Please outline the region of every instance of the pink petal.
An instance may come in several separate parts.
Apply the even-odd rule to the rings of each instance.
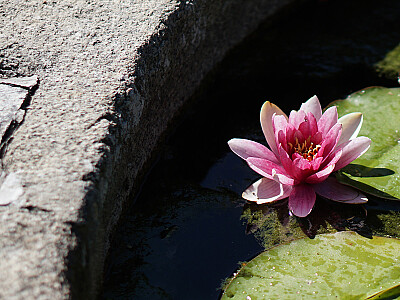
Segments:
[[[277,145],[281,145],[285,150],[287,153],[288,149],[288,145],[285,132],[283,131],[279,131],[277,137],[276,141]]]
[[[318,128],[317,121],[314,115],[310,113],[307,114],[307,119],[309,123],[310,132],[310,136],[314,136],[318,131]]]
[[[283,148],[280,144],[278,147],[279,157],[282,165],[285,170],[286,170],[287,174],[291,175],[293,171],[293,163],[288,154]]]
[[[273,152],[277,155],[277,149],[275,140],[275,136],[272,125],[272,117],[274,114],[277,115],[282,115],[286,117],[287,118],[286,114],[278,107],[268,101],[266,101],[263,105],[261,109],[260,116],[261,125],[263,132],[268,144]]]
[[[337,123],[331,128],[325,136],[321,144],[321,148],[319,152],[321,151],[321,154],[326,158],[335,147],[336,146],[341,134],[342,128],[341,130],[342,125]]]
[[[272,170],[272,174],[273,180],[274,180],[284,185],[291,186],[297,184],[297,180],[296,182],[293,178],[289,177],[289,175],[276,172],[276,170],[274,169]]]
[[[304,111],[306,113],[310,112],[313,114],[317,121],[321,118],[322,112],[321,106],[317,96],[313,95],[315,96],[312,97],[307,101],[301,105],[300,110]]]
[[[282,115],[278,115],[274,114],[272,118],[272,123],[273,129],[275,133],[279,131],[283,131],[286,132],[286,128],[288,124],[288,121],[286,117]]]
[[[253,184],[249,187],[243,192],[242,197],[247,200],[257,202],[257,204],[261,204],[276,201],[285,198],[289,196],[292,189],[292,187],[290,186],[283,185],[275,181],[263,178]]]
[[[272,124],[275,135],[276,146],[280,144],[286,147],[286,129],[288,124],[287,120],[285,116],[279,115],[273,115],[273,117]]]
[[[322,133],[320,132],[316,132],[311,138],[311,142],[312,142],[316,145],[320,144],[321,143],[323,139],[322,138]]]
[[[273,170],[275,170],[274,174],[278,173],[286,175],[286,173],[282,166],[265,159],[252,157],[248,157],[246,161],[250,167],[252,169],[259,174],[267,178],[272,179],[273,179]]]
[[[363,120],[363,115],[360,113],[356,112],[354,113],[350,113],[343,116],[338,120],[338,123],[342,124],[342,133],[340,138],[338,142],[338,146],[339,145],[348,141],[349,140],[356,138],[361,128]]]
[[[307,117],[306,117],[305,121],[302,122],[299,126],[299,130],[306,139],[308,137],[311,136],[310,124],[309,123]]]
[[[294,186],[292,191],[289,197],[289,208],[293,213],[295,215],[299,217],[304,217],[308,215],[311,211],[314,205],[316,199],[316,195],[313,189],[310,185],[304,184]]]
[[[314,158],[314,159],[310,161],[311,165],[311,169],[314,171],[316,171],[320,169],[321,166],[321,162],[322,164],[324,158],[322,157],[318,157]]]
[[[341,149],[338,149],[330,153],[330,155],[324,159],[323,163],[321,164],[321,168],[324,168],[329,165],[336,165],[336,164],[342,156],[343,152]]]
[[[301,131],[298,130],[294,132],[294,137],[295,141],[297,139],[300,144],[304,142],[306,138],[303,135]]]
[[[288,123],[288,125],[286,129],[286,141],[291,143],[294,144],[294,135],[297,130],[295,128],[292,124]]]
[[[338,170],[346,166],[353,161],[363,154],[369,149],[371,141],[369,138],[365,137],[358,137],[356,138],[351,140],[339,146],[338,149],[341,149],[343,153],[342,154],[340,158],[336,164],[334,171]]]
[[[299,159],[304,157],[300,154],[296,152],[294,152],[291,157],[292,159],[293,162],[295,159]]]
[[[315,135],[318,130],[317,122],[314,116],[310,113],[309,113],[305,116],[305,120],[299,125],[299,130],[306,139]]]
[[[311,164],[306,158],[305,160],[302,156],[298,158],[297,158],[293,161],[293,165],[294,165],[300,169],[301,170],[311,170]]]
[[[347,186],[341,184],[333,177],[329,177],[324,181],[320,183],[313,185],[313,188],[315,192],[324,197],[335,201],[348,203],[353,204],[359,204],[366,203],[368,200],[366,196],[365,196],[357,190]]]
[[[325,136],[333,126],[337,123],[338,119],[337,109],[336,106],[332,106],[325,111],[318,122],[318,130],[322,133],[323,139]]]
[[[335,166],[334,164],[326,166],[324,169],[323,169],[316,173],[315,173],[307,178],[305,181],[307,183],[312,184],[316,184],[326,180],[331,173],[333,172]]]
[[[314,116],[314,115],[310,113],[307,115],[308,121],[309,123],[310,121],[310,128],[311,134],[309,135],[314,136],[318,131],[318,124],[317,120]]]
[[[312,166],[310,162],[302,157],[299,157],[293,160],[293,169],[292,173],[294,178],[295,178],[299,181],[302,182],[313,173]]]
[[[296,111],[292,110],[289,116],[289,120],[288,122],[293,125],[297,130],[302,122],[304,122],[306,114],[305,112],[300,110],[301,111]]]
[[[253,141],[245,139],[234,138],[228,141],[228,145],[233,152],[240,157],[245,160],[249,157],[254,157],[263,158],[271,161],[275,163],[280,163],[273,152],[263,145]]]

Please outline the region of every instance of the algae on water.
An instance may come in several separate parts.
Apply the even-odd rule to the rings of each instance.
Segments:
[[[382,60],[375,64],[375,68],[378,73],[388,78],[389,79],[394,79],[398,78],[400,71],[400,44],[393,49],[389,52],[386,55]]]

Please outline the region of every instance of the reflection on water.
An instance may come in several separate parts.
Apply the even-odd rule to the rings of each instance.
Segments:
[[[213,76],[213,81],[201,95],[199,105],[188,111],[186,119],[166,144],[158,162],[149,175],[140,194],[121,222],[110,250],[104,277],[104,289],[100,299],[217,299],[221,282],[236,270],[238,262],[248,260],[264,248],[304,235],[312,237],[319,233],[335,230],[353,230],[368,238],[373,234],[398,236],[400,229],[400,206],[398,202],[372,200],[365,206],[344,204],[318,199],[314,210],[307,218],[301,219],[290,216],[285,202],[260,206],[246,203],[240,193],[259,177],[240,158],[230,152],[226,142],[233,137],[245,138],[265,143],[259,123],[259,110],[265,99],[275,102],[287,113],[316,93],[324,106],[333,100],[370,85],[396,86],[397,81],[380,77],[374,70],[374,64],[400,42],[400,0],[387,1],[378,9],[376,1],[310,1],[302,7],[282,15],[280,20],[262,27],[231,53]]]

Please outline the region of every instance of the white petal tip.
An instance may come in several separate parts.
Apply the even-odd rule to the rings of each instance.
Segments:
[[[246,190],[242,194],[242,198],[244,198],[246,200],[254,202],[257,202],[259,199],[256,194],[255,192],[250,192]]]
[[[246,200],[256,202],[257,204],[261,204],[274,202],[289,196],[291,189],[291,187],[284,186],[272,180],[266,178],[262,178],[254,183],[250,186],[242,193],[242,197]]]

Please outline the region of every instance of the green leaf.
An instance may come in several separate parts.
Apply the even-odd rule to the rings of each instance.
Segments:
[[[383,291],[378,292],[371,296],[365,299],[373,300],[382,299],[395,299],[399,297],[400,297],[400,285],[396,285],[396,286],[389,288]]]
[[[351,232],[338,232],[340,233],[319,235],[314,239],[301,239],[269,249],[243,265],[227,286],[222,296],[221,300],[234,299],[363,299],[369,296],[374,297],[380,292],[392,289],[392,298],[398,295],[395,287],[400,284],[400,240],[382,237],[375,237],[368,239]]]
[[[371,87],[351,95],[345,100],[334,101],[331,105],[336,105],[338,109],[339,117],[351,112],[362,112],[364,120],[359,136],[368,136],[372,141],[370,149],[363,155],[351,164],[339,171],[337,177],[339,181],[345,184],[353,186],[363,191],[379,197],[391,199],[400,199],[400,92],[400,88]]]

